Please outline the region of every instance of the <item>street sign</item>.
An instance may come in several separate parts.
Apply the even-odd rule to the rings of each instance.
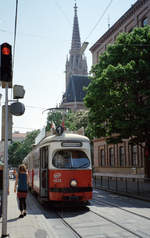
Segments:
[[[16,99],[24,98],[25,92],[24,87],[21,85],[14,85],[13,88],[13,98]]]

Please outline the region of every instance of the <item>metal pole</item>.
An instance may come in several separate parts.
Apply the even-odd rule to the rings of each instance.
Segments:
[[[118,184],[117,175],[116,178],[116,193],[118,190]]]
[[[125,178],[125,191],[127,194],[128,189],[127,178]]]
[[[109,175],[108,177],[108,184],[107,185],[109,190]]]
[[[137,194],[140,194],[140,189],[139,182],[139,178],[137,178]]]
[[[0,237],[5,237],[10,236],[7,233],[7,205],[8,187],[8,83],[6,83],[5,90],[5,137],[4,154],[4,161],[3,178],[3,198],[2,215],[2,236]]]

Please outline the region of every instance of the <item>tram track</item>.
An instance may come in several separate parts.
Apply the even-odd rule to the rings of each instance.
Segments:
[[[95,198],[93,198],[92,202],[91,200],[91,205],[99,205],[102,207],[104,206],[107,207],[109,206],[109,208],[115,208],[119,210],[124,212],[125,213],[130,215],[128,216],[136,216],[135,218],[133,217],[131,218],[134,219],[136,221],[136,219],[141,219],[143,220],[139,223],[141,224],[145,224],[147,221],[147,225],[150,220],[150,217],[145,216],[140,214],[136,212],[130,211],[127,209],[115,204],[111,202],[105,201],[101,201]],[[140,229],[136,224],[136,223],[137,222],[133,223],[132,231],[131,229],[126,226],[124,226],[121,224],[120,223],[122,222],[117,222],[113,219],[111,219],[104,215],[100,214],[101,212],[100,210],[97,212],[92,209],[92,206],[90,207],[90,211],[97,215],[98,216],[114,224],[124,230],[130,233],[131,234],[135,235],[136,237],[143,238],[143,237],[144,236],[139,233],[143,233],[141,228],[141,231]],[[131,219],[129,218],[127,219],[126,217],[124,219],[126,220]],[[146,237],[149,237],[148,232]],[[139,231],[137,234],[136,230]],[[117,219],[117,215],[116,213],[116,217]],[[134,228],[135,230],[134,232],[133,230]],[[110,213],[111,215],[111,210]]]
[[[36,206],[40,209],[42,214],[44,215],[47,220],[56,219],[60,220],[61,224],[63,224],[63,230],[66,226],[67,231],[66,229],[67,234],[68,232],[68,228],[71,233],[71,238],[82,238],[82,236],[67,222],[65,220],[61,214],[62,213],[57,211],[58,209],[55,210],[52,206],[50,206],[47,204],[42,204],[38,202],[35,196],[31,193],[29,194],[30,198],[30,201],[32,201],[32,205]],[[56,237],[58,237],[60,236],[56,234]]]
[[[123,226],[116,222],[111,219],[110,219],[107,217],[98,213],[99,212],[96,212],[90,209],[89,213],[92,213],[101,218],[105,220],[110,223],[111,223],[116,226],[120,228],[126,232],[128,232],[128,233],[133,235],[134,236],[139,238],[143,238],[144,237],[139,234],[135,232],[130,229],[129,229],[124,226]],[[73,231],[76,236],[77,234],[76,238],[77,237],[83,238],[84,237],[80,235],[79,232],[76,231],[74,227],[73,229],[73,225],[72,227],[67,220],[67,218],[65,218],[61,215],[58,212],[57,214],[64,224],[71,229],[72,233]]]
[[[133,235],[134,235],[139,238],[143,238],[143,236],[141,236],[138,234],[134,232],[127,228],[126,228],[119,224],[104,216],[99,214],[100,213],[95,212],[90,210],[91,212],[100,217],[104,219],[109,222],[110,222],[124,230],[128,232]]]
[[[109,238],[116,237],[120,237],[118,234],[125,234],[122,237],[127,237],[138,238],[149,237],[148,233],[134,222],[134,216],[138,216],[137,221],[143,223],[149,223],[149,218],[139,214],[132,212],[120,207],[121,206],[105,201],[98,201],[98,199],[93,198],[91,205],[83,209],[70,209],[60,208],[56,207],[56,209],[52,206],[45,206],[41,209],[43,214],[49,223],[49,224],[53,229],[56,233],[56,237],[79,238],[92,237],[98,237],[97,234],[99,234],[99,237],[105,237]],[[93,223],[89,223],[89,219],[93,220]],[[130,219],[134,223],[130,225]],[[109,228],[113,234],[114,235],[110,234]],[[65,235],[62,237],[61,231]],[[121,218],[117,215],[121,212],[120,216]],[[113,211],[114,208],[118,210]],[[122,222],[124,218],[125,222]],[[145,219],[144,222],[141,220]],[[79,218],[81,220],[79,223]],[[90,232],[92,228],[92,233]],[[143,235],[144,231],[146,233]],[[129,222],[125,221],[129,220]],[[59,228],[57,231],[57,227]],[[107,229],[108,226],[108,231]]]
[[[99,200],[94,198],[93,201],[97,203],[98,205],[103,204],[118,208],[119,209],[126,212],[131,214],[134,215],[139,216],[137,217],[143,218],[150,221],[150,217],[145,216],[135,212],[131,211],[130,211],[127,209],[120,207],[120,206],[113,203],[112,202],[100,201]]]
[[[73,233],[74,235],[75,233],[75,237],[79,238],[83,238],[82,237],[69,223],[62,217],[64,216],[61,216],[59,212],[56,212],[57,215],[61,220],[64,224],[66,227],[67,225],[67,229],[68,227]]]

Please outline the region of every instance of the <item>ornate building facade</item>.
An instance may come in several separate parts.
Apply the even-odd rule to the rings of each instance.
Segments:
[[[124,140],[123,143],[118,144],[114,145],[108,145],[104,138],[98,138],[94,140],[94,174],[97,176],[110,176],[108,177],[119,176],[129,178],[150,178],[150,161],[144,157],[144,150],[140,147],[136,145],[133,146],[129,145],[128,140]],[[146,24],[150,24],[150,0],[138,0],[105,34],[97,40],[95,44],[90,48],[92,54],[93,64],[94,65],[98,63],[99,57],[105,50],[108,44],[113,43],[120,32],[130,32],[133,28],[138,27],[144,27]]]
[[[74,10],[74,14],[73,29],[71,47],[69,54],[69,57],[67,57],[66,64],[65,74],[66,78],[66,89],[62,99],[62,102],[60,107],[66,108],[70,108],[72,111],[76,111],[81,109],[85,109],[85,107],[83,103],[83,99],[85,95],[84,87],[88,86],[90,79],[89,81],[88,75],[88,71],[86,58],[82,52],[81,49],[81,44],[79,26],[78,21],[77,10],[77,6],[75,2]]]

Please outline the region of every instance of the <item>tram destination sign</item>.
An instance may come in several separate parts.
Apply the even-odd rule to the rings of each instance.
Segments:
[[[82,147],[82,143],[80,142],[62,142],[61,145],[63,147]]]

